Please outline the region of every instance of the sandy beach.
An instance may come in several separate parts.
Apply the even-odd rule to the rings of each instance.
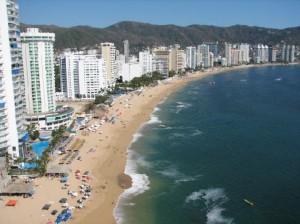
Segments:
[[[72,171],[69,176],[69,184],[68,189],[62,189],[63,184],[59,182],[58,178],[49,178],[45,177],[36,179],[34,184],[36,192],[32,198],[12,197],[1,197],[0,204],[0,223],[14,224],[25,223],[46,223],[50,220],[54,221],[57,215],[54,216],[50,214],[53,209],[62,210],[59,200],[64,197],[68,199],[68,205],[75,206],[79,197],[71,198],[67,193],[68,190],[78,191],[78,187],[81,183],[81,180],[75,178],[75,170],[80,169],[82,172],[89,171],[92,178],[93,194],[86,200],[84,209],[76,209],[72,211],[72,217],[69,223],[100,223],[111,224],[117,222],[113,216],[113,210],[117,203],[119,197],[125,188],[131,187],[130,178],[123,174],[126,165],[127,153],[127,149],[131,142],[134,135],[142,124],[148,121],[156,105],[172,92],[182,87],[188,82],[221,72],[231,70],[252,67],[250,66],[240,66],[240,67],[216,69],[205,72],[200,72],[179,78],[174,78],[167,82],[161,83],[154,87],[147,87],[143,89],[141,95],[133,94],[122,95],[117,99],[112,107],[108,108],[107,117],[115,117],[115,124],[106,122],[94,132],[78,131],[77,137],[86,140],[83,146],[80,150],[81,161],[76,159],[72,162],[71,167]],[[9,199],[14,199],[18,200],[17,206],[13,207],[4,206]],[[53,204],[49,210],[42,210],[43,205],[50,202]],[[99,119],[93,119],[89,121],[89,125],[99,123]]]

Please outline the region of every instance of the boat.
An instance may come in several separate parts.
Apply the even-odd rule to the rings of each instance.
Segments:
[[[246,199],[243,200],[249,205],[252,206],[254,206],[254,203]]]

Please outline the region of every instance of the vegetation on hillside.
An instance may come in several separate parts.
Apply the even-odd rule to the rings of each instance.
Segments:
[[[300,45],[300,27],[281,29],[277,29],[258,27],[254,27],[238,25],[227,27],[221,27],[201,25],[193,25],[184,27],[172,25],[157,25],[135,22],[124,21],[105,28],[95,28],[87,26],[77,26],[68,28],[64,28],[56,26],[20,24],[22,32],[29,27],[36,27],[40,28],[42,32],[52,32],[56,34],[55,49],[60,50],[66,48],[75,48],[79,49],[83,47],[92,47],[106,41],[113,42],[119,50],[123,51],[123,42],[126,38],[129,40],[131,52],[135,53],[143,49],[157,45],[169,45],[177,43],[184,47],[192,45],[197,45],[207,41],[218,41],[222,46],[225,41],[235,43],[244,43],[255,44],[259,43],[271,45],[285,42],[288,44]]]

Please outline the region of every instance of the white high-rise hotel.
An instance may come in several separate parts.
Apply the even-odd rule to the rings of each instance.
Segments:
[[[76,53],[66,53],[62,56],[60,61],[61,77],[61,87],[65,97],[70,99],[74,99],[78,98],[83,99],[94,99],[98,95],[100,90],[107,88],[107,76],[105,64],[104,59],[100,59],[93,55],[85,55],[81,52]]]
[[[21,37],[23,58],[24,72],[26,88],[26,96],[27,112],[28,114],[53,112],[56,110],[55,97],[55,84],[54,63],[54,59],[53,44],[55,40],[55,33],[40,33],[38,28],[29,28],[26,33],[21,33]]]
[[[196,47],[191,46],[186,48],[186,67],[188,68],[195,69],[197,64],[196,51]]]
[[[19,19],[19,8],[17,3],[13,0],[1,0],[0,3],[0,156],[4,156],[7,152],[14,157],[18,157],[22,151],[22,142],[26,137],[25,112],[26,114],[25,93],[21,46],[20,42]]]
[[[141,51],[143,52],[139,52],[139,64],[141,68],[141,74],[145,74],[150,73],[153,71],[152,65],[153,67],[153,62],[152,58],[153,58],[152,54],[148,51]]]

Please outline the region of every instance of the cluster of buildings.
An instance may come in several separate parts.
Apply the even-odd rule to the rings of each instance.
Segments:
[[[69,99],[74,100],[79,99],[92,100],[100,94],[113,87],[117,81],[129,82],[136,77],[156,72],[166,75],[180,73],[188,69],[196,70],[210,68],[217,66],[233,66],[242,64],[276,62],[281,52],[281,61],[294,62],[295,58],[295,45],[282,45],[281,49],[264,45],[250,45],[246,43],[239,43],[235,44],[227,43],[221,47],[218,42],[204,42],[197,46],[188,46],[183,50],[179,44],[149,48],[139,52],[137,56],[130,54],[128,40],[124,40],[124,50],[122,55],[113,43],[101,43],[98,48],[85,51],[78,51],[74,52],[67,50],[59,55],[58,59],[54,57],[54,49],[55,35],[51,33],[42,33],[36,28],[30,28],[21,34],[19,27],[19,7],[15,0],[1,0],[0,5],[0,157],[4,156],[7,152],[15,158],[20,156],[24,147],[24,143],[29,136],[26,130],[26,123],[34,123],[39,130],[52,130],[62,125],[70,124],[73,111],[71,107],[57,107],[56,101],[62,99]],[[61,90],[60,94],[55,92],[55,80],[54,67],[57,59],[59,61]]]
[[[123,82],[130,81],[136,77],[155,72],[167,75],[171,73],[180,73],[188,69],[212,68],[215,66],[235,66],[243,64],[254,63],[259,64],[279,61],[286,62],[294,62],[295,58],[295,46],[283,45],[282,50],[283,58],[278,60],[279,51],[278,46],[274,47],[270,47],[260,44],[256,45],[252,45],[245,43],[236,43],[238,44],[225,43],[223,51],[219,51],[219,42],[205,42],[197,46],[189,46],[182,50],[179,44],[175,44],[167,47],[163,46],[155,47],[151,49],[147,49],[139,52],[138,56],[130,55],[129,48],[129,43],[127,39],[124,42],[124,54],[120,54],[119,50],[117,50],[113,43],[101,43],[98,48],[85,51],[73,52],[69,50],[61,54],[59,58],[61,81],[61,88],[62,92],[56,93],[57,99],[69,99],[73,100],[78,99],[93,99],[107,89],[115,85],[116,81],[121,79]]]
[[[7,152],[12,158],[16,158],[24,154],[25,143],[29,136],[27,129],[28,122],[35,123],[40,130],[51,130],[55,129],[61,125],[69,125],[71,121],[71,117],[73,113],[73,109],[68,107],[57,108],[55,101],[54,53],[53,44],[55,40],[55,35],[51,33],[40,33],[38,29],[33,28],[29,29],[24,33],[20,33],[19,14],[19,7],[15,0],[2,0],[0,3],[0,157],[6,156]]]

